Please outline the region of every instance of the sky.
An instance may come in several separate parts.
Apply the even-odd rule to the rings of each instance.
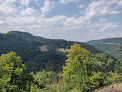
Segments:
[[[15,31],[28,32],[36,36],[40,36],[45,38],[56,39],[63,39],[71,41],[76,41],[83,42],[91,40],[102,39],[107,38],[118,37],[122,37],[122,0],[0,0],[0,33],[5,33],[11,31]]]

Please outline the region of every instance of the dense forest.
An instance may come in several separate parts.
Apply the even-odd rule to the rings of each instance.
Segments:
[[[73,45],[69,51],[67,57],[67,59],[64,66],[62,66],[63,70],[59,73],[58,74],[52,71],[45,71],[44,69],[41,71],[37,71],[35,75],[33,72],[29,73],[27,73],[25,72],[26,68],[25,64],[22,64],[21,56],[20,58],[15,52],[11,52],[6,54],[2,54],[0,58],[0,92],[90,92],[99,87],[106,85],[108,85],[114,82],[121,82],[122,80],[122,59],[118,60],[115,65],[114,72],[112,72],[111,68],[113,60],[109,57],[105,56],[107,55],[103,53],[99,53],[93,54],[89,51],[80,46],[80,44],[77,44],[77,43]],[[119,50],[122,51],[121,47]]]
[[[113,84],[111,83],[118,82],[122,82],[122,46],[118,47],[118,49],[117,50],[121,57],[117,60],[113,57],[109,55],[104,53],[100,50],[95,49],[94,47],[80,42],[67,41],[65,40],[48,39],[40,37],[34,36],[28,33],[24,32],[22,32],[13,31],[5,34],[0,34],[0,88],[0,92],[91,92],[96,89],[103,86]]]
[[[86,42],[87,44],[92,45],[97,49],[102,51],[110,55],[111,55],[117,59],[120,59],[120,55],[118,51],[117,52],[118,48],[118,47],[122,46],[122,38],[106,38],[108,39],[94,40]]]
[[[96,49],[92,46],[83,43],[77,42],[69,41],[57,39],[48,39],[31,35],[30,33],[24,32],[12,31],[5,34],[0,34],[0,55],[11,51],[15,51],[17,54],[18,55],[22,58],[23,62],[26,66],[26,71],[28,72],[32,72],[33,70],[34,74],[36,71],[41,71],[39,70],[45,69],[47,71],[51,71],[60,72],[62,68],[62,64],[63,66],[65,62],[63,62],[67,59],[66,56],[67,52],[62,51],[58,50],[61,49],[61,48],[65,50],[66,49],[70,49],[71,45],[74,45],[72,44],[77,43],[83,45],[81,46],[93,53],[98,53],[103,51],[101,51]]]

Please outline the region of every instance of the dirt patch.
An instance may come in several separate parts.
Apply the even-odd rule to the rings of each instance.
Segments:
[[[41,46],[40,49],[41,52],[46,52],[50,49],[47,49],[48,45],[43,45],[45,46]]]
[[[115,84],[108,86],[105,87],[101,89],[94,91],[95,92],[122,92],[122,83],[118,83],[120,84]]]
[[[68,50],[70,49],[60,48],[59,47],[59,51],[66,52],[70,51]]]

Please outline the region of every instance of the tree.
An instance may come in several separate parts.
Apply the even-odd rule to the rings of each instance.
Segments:
[[[108,83],[109,83],[108,77],[109,78],[112,78],[110,77],[116,74],[109,73],[112,69],[111,70],[112,65],[113,59],[112,59],[105,54],[103,53],[90,54],[90,52],[81,47],[79,44],[74,44],[71,48],[68,55],[67,56],[68,59],[65,62],[65,66],[63,66],[63,73],[61,75],[63,78],[64,83],[68,90],[78,92],[76,91],[81,92],[90,91],[95,88],[102,86]],[[108,76],[109,74],[109,77]]]
[[[117,50],[120,51],[121,57],[117,62],[116,60],[115,67],[115,71],[118,75],[119,73],[120,78],[119,78],[122,82],[122,46]]]
[[[72,88],[74,88],[81,92],[82,91],[86,89],[87,88],[87,84],[89,77],[88,79],[86,65],[88,61],[90,52],[81,47],[80,45],[76,43],[76,44],[73,45],[69,51],[69,55],[68,53],[67,58],[68,58],[65,62],[65,66],[63,66],[63,73],[61,75],[63,78],[64,82],[68,88],[68,90],[72,90],[70,89],[75,90]]]
[[[24,64],[22,64],[22,61],[20,57],[18,56],[17,55],[15,52],[9,52],[11,53],[3,54],[1,55],[0,60],[0,91],[5,92],[3,91],[8,92],[14,92],[12,91],[16,92],[20,91],[19,92],[30,90],[28,89],[29,85],[31,85],[30,81],[32,80],[32,76],[29,74],[24,74],[24,72],[25,68],[26,68]],[[28,88],[27,86],[28,84]]]
[[[122,59],[121,59],[117,61],[116,60],[115,67],[115,72],[122,76]]]
[[[51,91],[52,84],[53,86],[56,81],[57,81],[57,77],[56,73],[55,73],[52,71],[46,72],[48,71],[43,70],[42,71],[36,72],[36,74],[34,76],[33,85],[32,83],[31,90],[32,92],[43,92],[45,89],[45,92],[49,91],[50,89]],[[35,90],[36,90],[37,91],[35,91]]]
[[[96,53],[98,54],[93,54],[91,55],[88,63],[87,64],[87,70],[90,81],[92,87],[95,88],[100,86],[104,86],[103,85],[108,83],[109,81],[107,79],[107,75],[111,70],[113,59],[111,59],[111,58],[106,56],[106,54],[102,53]]]

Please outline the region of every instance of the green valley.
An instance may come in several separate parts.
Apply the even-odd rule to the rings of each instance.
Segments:
[[[94,40],[90,41],[86,42],[86,43],[95,47],[95,48],[104,52],[115,57],[116,59],[120,59],[120,55],[118,51],[116,50],[118,50],[121,45],[122,47],[122,38],[106,38],[108,39]]]

